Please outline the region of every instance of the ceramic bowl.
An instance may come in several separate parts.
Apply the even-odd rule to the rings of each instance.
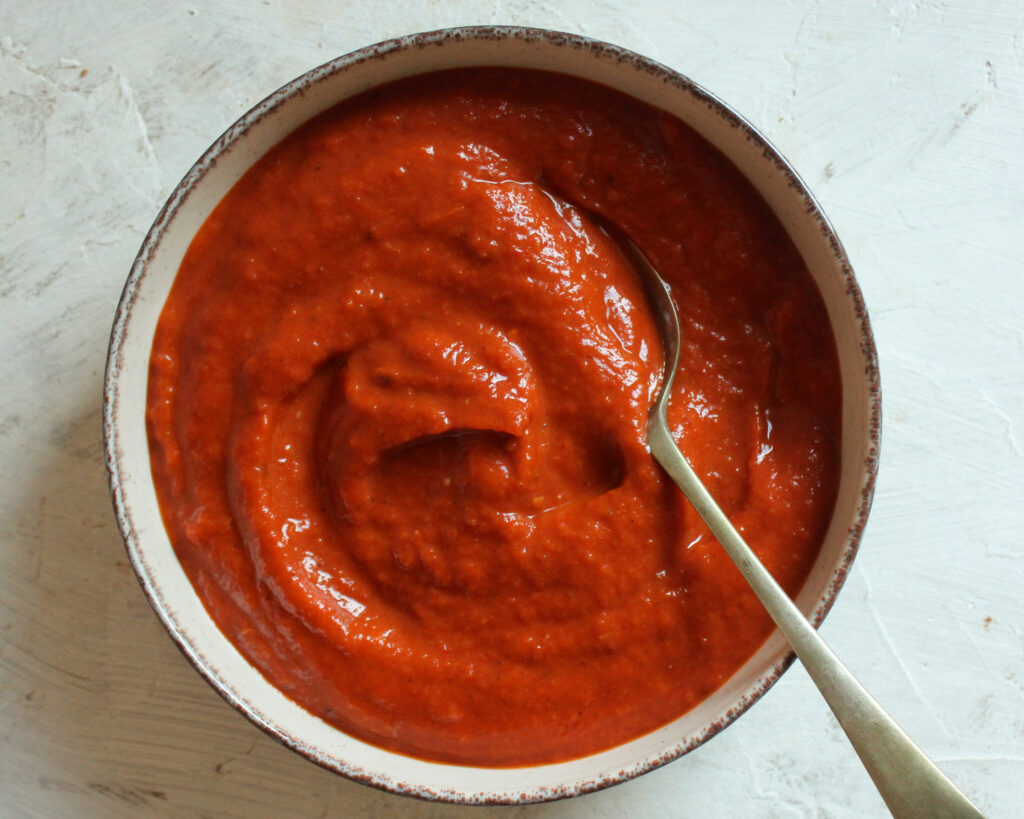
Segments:
[[[538,68],[583,77],[612,87],[679,117],[721,150],[744,173],[775,212],[805,260],[824,298],[838,347],[843,387],[842,471],[837,503],[821,554],[796,602],[816,625],[825,617],[849,569],[870,507],[879,443],[880,398],[873,340],[861,295],[840,242],[807,188],[779,153],[743,118],[711,94],[671,69],[615,46],[546,30],[479,26],[420,34],[371,46],[314,69],[266,98],[229,128],[197,162],[174,191],[146,237],[126,283],[113,326],[105,382],[104,436],[113,502],[131,562],[156,613],[192,664],[227,701],[272,736],[325,768],[387,790],[426,798],[467,803],[520,803],[553,799],[587,792],[634,777],[694,749],[739,716],[771,686],[793,659],[777,633],[730,679],[701,705],[656,731],[609,750],[567,762],[512,769],[494,769],[433,763],[386,751],[346,735],[293,703],[249,665],[210,619],[178,561],[162,523],[151,474],[145,420],[148,362],[156,323],[188,244],[216,204],[258,158],[301,124],[344,99],[391,80],[428,71],[478,65]]]

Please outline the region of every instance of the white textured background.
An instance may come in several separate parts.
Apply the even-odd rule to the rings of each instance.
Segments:
[[[1024,815],[1024,77],[1024,6],[1019,2],[659,2],[636,0],[433,0],[274,0],[262,2],[3,0],[0,4],[0,729],[0,814],[6,817],[265,816],[484,817],[859,816],[884,814],[882,803],[802,669],[794,667],[762,702],[722,735],[678,762],[612,790],[552,805],[509,809],[468,809],[415,802],[347,782],[278,746],[224,704],[184,661],[149,610],[126,561],[108,500],[100,446],[101,375],[110,323],[129,265],[164,198],[208,144],[246,109],[289,79],[332,57],[391,36],[459,24],[508,23],[557,28],[615,42],[668,64],[720,95],[767,133],[814,189],[846,244],[871,311],[882,367],[884,411],[883,457],[874,510],[856,566],[823,632],[863,681],[936,761],[992,816]]]

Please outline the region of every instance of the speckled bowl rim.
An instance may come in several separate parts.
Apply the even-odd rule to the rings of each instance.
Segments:
[[[761,147],[766,158],[802,197],[807,217],[813,220],[831,248],[833,259],[841,271],[858,324],[868,392],[869,433],[857,514],[827,589],[814,610],[811,622],[818,628],[831,608],[857,553],[870,510],[877,473],[881,431],[881,396],[877,355],[866,307],[843,246],[814,196],[784,157],[751,123],[714,95],[673,69],[623,48],[574,34],[517,26],[473,26],[436,30],[388,40],[341,56],[311,70],[275,91],[239,118],[202,155],[172,192],[147,234],[130,271],[118,305],[109,344],[104,383],[103,408],[103,438],[108,481],[116,517],[132,566],[149,602],[178,647],[193,666],[228,703],[274,739],[322,767],[356,781],[390,792],[429,800],[465,804],[523,804],[555,800],[596,791],[642,775],[693,750],[728,726],[770,689],[795,658],[791,651],[769,668],[723,717],[658,756],[638,760],[634,766],[603,778],[566,786],[497,794],[457,792],[414,786],[394,780],[385,773],[368,771],[320,753],[296,739],[221,684],[208,660],[197,653],[158,599],[140,555],[138,538],[121,480],[121,454],[118,441],[118,379],[123,360],[125,335],[140,283],[165,232],[190,192],[225,152],[253,126],[288,99],[301,94],[320,81],[366,61],[383,59],[399,51],[437,47],[453,40],[496,40],[543,41],[552,45],[588,51],[633,67],[677,88],[712,109],[722,119]]]

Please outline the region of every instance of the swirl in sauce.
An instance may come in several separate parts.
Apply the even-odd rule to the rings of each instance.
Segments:
[[[665,724],[708,696],[749,658],[770,632],[770,623],[728,560],[646,450],[644,425],[661,369],[660,342],[639,281],[612,242],[581,210],[551,198],[541,180],[627,230],[672,285],[685,337],[669,422],[688,457],[785,589],[798,590],[817,554],[836,496],[841,397],[835,348],[823,304],[803,263],[773,215],[730,163],[680,121],[601,86],[557,75],[515,70],[477,69],[430,75],[382,87],[324,113],[273,148],[226,196],[195,237],[162,313],[152,350],[148,413],[153,470],[167,530],[188,575],[217,625],[268,679],[305,708],[358,737],[414,756],[484,765],[513,765],[563,760],[609,747]]]

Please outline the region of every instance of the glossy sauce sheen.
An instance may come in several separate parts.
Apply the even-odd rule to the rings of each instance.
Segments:
[[[597,212],[632,235],[671,284],[681,314],[684,346],[669,420],[686,456],[786,590],[797,592],[816,556],[833,507],[838,476],[841,398],[836,351],[823,304],[800,258],[768,209],[730,163],[678,120],[603,87],[552,74],[484,68],[430,75],[383,87],[330,110],[288,137],[244,176],[207,220],[187,253],[159,323],[152,351],[148,414],[153,469],[165,522],[183,566],[220,629],[271,682],[307,709],[359,738],[415,756],[483,765],[515,765],[568,759],[613,746],[673,720],[713,692],[752,655],[770,632],[770,623],[730,562],[646,450],[644,426],[663,362],[656,327],[637,275],[586,212]]]

